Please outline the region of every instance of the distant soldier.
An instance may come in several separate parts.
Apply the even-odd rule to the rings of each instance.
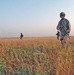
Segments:
[[[23,37],[23,34],[21,32],[20,39],[24,38]]]
[[[64,45],[66,42],[67,37],[69,37],[70,29],[70,25],[69,20],[65,19],[65,14],[66,13],[62,12],[60,14],[61,19],[58,24],[57,26],[57,30],[61,31],[60,32],[60,36],[59,34],[60,38],[60,40],[63,48],[64,46]]]

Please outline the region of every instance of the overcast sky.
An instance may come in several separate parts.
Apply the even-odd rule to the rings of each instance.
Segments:
[[[71,25],[71,31],[70,35],[72,35],[73,37],[74,33],[74,0],[0,0],[0,37],[19,37],[21,32],[24,34],[24,37],[43,37],[52,36],[56,36],[56,31],[57,33],[56,27],[58,23],[58,22],[60,19],[59,15],[62,11],[66,13],[66,18],[70,21]]]

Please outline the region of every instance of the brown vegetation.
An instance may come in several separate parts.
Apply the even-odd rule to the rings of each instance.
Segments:
[[[22,72],[24,73],[22,75],[50,75],[51,73],[51,72],[56,74],[57,75],[74,75],[74,37],[72,37],[71,36],[70,41],[67,42],[65,49],[61,48],[61,46],[60,41],[53,37],[54,38],[23,38],[21,41],[19,38],[13,39],[0,39],[0,67],[1,71],[0,74],[4,74],[6,73],[8,75],[21,75]],[[26,72],[28,68],[28,73],[26,73]]]

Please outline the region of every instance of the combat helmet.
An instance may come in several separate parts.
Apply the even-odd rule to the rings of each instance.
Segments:
[[[60,13],[60,17],[63,16],[65,16],[65,14],[66,13],[62,12]]]

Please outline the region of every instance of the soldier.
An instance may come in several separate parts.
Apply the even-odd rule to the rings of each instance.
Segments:
[[[21,32],[20,39],[24,38],[23,37],[23,34]]]
[[[57,30],[61,31],[60,32],[60,40],[63,48],[64,47],[66,47],[64,45],[66,42],[67,37],[69,37],[70,29],[70,25],[69,20],[65,19],[65,14],[66,13],[62,12],[60,14],[61,19],[58,24],[57,26]]]

